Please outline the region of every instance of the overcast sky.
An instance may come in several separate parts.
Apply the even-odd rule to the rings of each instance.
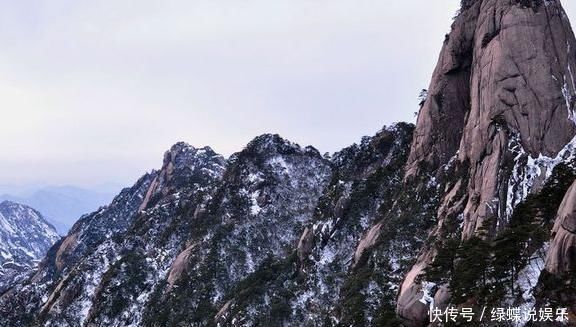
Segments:
[[[427,87],[443,40],[460,0],[422,0],[400,1],[363,0],[26,0],[0,0],[0,105],[2,116],[0,128],[0,184],[20,184],[35,183],[89,185],[108,183],[130,184],[143,173],[161,165],[163,152],[180,139],[196,146],[209,145],[225,156],[238,151],[255,136],[266,132],[277,133],[302,145],[313,145],[323,152],[332,152],[357,141],[364,135],[371,135],[384,125],[399,121],[414,121],[419,89]],[[576,4],[565,3],[569,16],[576,20]]]

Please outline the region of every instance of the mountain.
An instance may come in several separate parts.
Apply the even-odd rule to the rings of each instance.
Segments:
[[[7,200],[28,205],[38,210],[47,218],[49,222],[55,226],[59,233],[66,234],[72,225],[83,215],[89,213],[110,202],[114,196],[112,193],[95,191],[85,189],[73,186],[46,186],[32,192],[18,195],[11,195],[5,194],[0,197],[1,200]]]
[[[402,166],[407,159],[413,125],[399,124],[340,152],[330,159],[322,156],[312,147],[303,148],[275,135],[263,135],[253,140],[245,149],[226,160],[208,148],[198,149],[183,143],[176,144],[165,154],[163,167],[144,176],[131,188],[123,190],[110,205],[80,219],[67,236],[54,246],[27,283],[17,284],[0,299],[1,325],[61,325],[71,321],[76,325],[147,325],[212,324],[216,320],[226,322],[238,319],[276,323],[285,319],[323,321],[340,305],[339,288],[347,282],[347,268],[354,258],[356,241],[400,190],[402,182]],[[311,292],[322,294],[317,301],[327,306],[312,316],[307,303],[312,300]],[[391,301],[395,295],[386,288],[385,292]]]
[[[7,201],[0,202],[0,292],[2,292],[10,285],[19,280],[42,259],[52,245],[60,238],[53,227],[45,220],[39,212],[27,206]]]
[[[558,1],[463,1],[461,12],[453,24],[451,33],[447,36],[425,101],[419,115],[415,136],[407,166],[407,181],[425,175],[434,176],[443,190],[438,199],[437,222],[426,245],[402,284],[397,311],[412,324],[419,325],[428,319],[428,306],[420,299],[429,295],[436,305],[458,304],[473,300],[497,306],[535,305],[533,289],[543,268],[554,218],[562,197],[573,180],[575,123],[574,116],[575,83],[572,72],[576,66],[576,42],[567,17]],[[464,261],[473,259],[450,248],[455,245],[477,255],[487,249],[494,256],[481,259],[474,271],[470,268],[446,266],[446,258]],[[448,269],[453,276],[435,276],[438,269]],[[508,287],[495,286],[490,280],[512,285]],[[514,297],[519,293],[524,295],[521,300]],[[502,249],[502,243],[511,247]]]
[[[322,155],[312,147],[302,147],[271,133],[259,136],[227,160],[208,147],[198,148],[180,142],[165,153],[162,167],[141,177],[135,185],[122,191],[110,204],[82,217],[63,238],[50,249],[38,268],[0,295],[0,326],[427,326],[430,308],[472,308],[479,315],[483,308],[520,308],[523,313],[547,307],[568,308],[570,319],[575,319],[576,233],[576,124],[574,118],[576,86],[571,72],[576,69],[575,36],[558,0],[464,0],[444,43],[432,81],[421,104],[417,124],[398,123],[332,155]],[[516,324],[527,325],[526,314]],[[486,319],[476,325],[490,325]]]

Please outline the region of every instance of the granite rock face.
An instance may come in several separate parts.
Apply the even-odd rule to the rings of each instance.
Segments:
[[[557,154],[573,137],[575,130],[573,122],[574,90],[573,66],[575,61],[574,37],[567,18],[558,1],[547,1],[540,6],[530,7],[511,1],[485,0],[472,2],[457,17],[441,51],[439,62],[433,75],[427,99],[420,112],[407,170],[410,177],[424,167],[437,168],[457,153],[460,161],[468,159],[476,163],[498,148],[499,142],[495,127],[505,125],[521,134],[521,145],[533,156],[542,154],[549,156]]]
[[[545,267],[542,273],[536,290],[540,303],[554,303],[560,306],[568,308],[573,316],[576,311],[576,219],[576,180],[567,191],[559,207],[552,232],[550,244],[545,263]]]
[[[429,95],[420,112],[407,170],[407,179],[424,174],[438,175],[449,164],[460,167],[458,174],[444,181],[446,188],[438,209],[438,223],[432,232],[435,238],[449,232],[458,232],[463,240],[479,235],[479,231],[488,225],[489,238],[506,225],[515,206],[529,194],[538,191],[554,166],[570,155],[566,148],[576,133],[574,117],[575,82],[573,72],[576,67],[576,42],[568,20],[559,1],[521,1],[480,0],[465,2],[447,37],[429,89]],[[403,283],[398,302],[398,313],[416,326],[426,319],[417,301],[424,293],[417,279],[434,259],[437,252],[430,242],[422,251],[418,260]],[[455,231],[453,221],[461,225],[460,230]]]
[[[576,272],[576,181],[571,187],[564,198],[559,210],[552,233],[552,240],[546,261],[546,270],[551,273],[560,276]]]

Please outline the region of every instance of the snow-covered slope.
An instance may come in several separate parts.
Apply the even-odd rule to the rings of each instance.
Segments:
[[[24,274],[35,267],[35,266],[44,256],[50,247],[60,238],[54,228],[42,216],[39,212],[27,206],[8,201],[0,202],[0,292],[10,285]]]
[[[394,293],[400,282],[399,271],[406,267],[405,259],[392,254],[399,244],[419,244],[410,240],[412,236],[399,231],[397,239],[382,245],[380,263],[392,259],[394,264],[377,267],[357,249],[358,242],[393,204],[394,199],[401,191],[403,171],[412,137],[413,125],[398,123],[330,157],[322,157],[313,147],[301,147],[278,136],[268,134],[257,137],[242,151],[226,160],[208,148],[198,149],[183,143],[175,144],[165,155],[162,168],[145,175],[131,188],[123,190],[110,205],[80,219],[67,236],[51,249],[38,270],[26,282],[15,285],[0,298],[0,325],[92,326],[239,325],[265,324],[277,325],[284,321],[294,325],[301,321],[316,324],[326,320],[359,322],[351,305],[370,304],[365,313],[367,321],[375,319],[384,307],[388,313],[393,312]],[[362,276],[361,285],[354,282]]]

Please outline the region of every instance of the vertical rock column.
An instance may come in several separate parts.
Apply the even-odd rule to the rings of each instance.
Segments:
[[[573,116],[575,93],[573,72],[576,68],[576,41],[568,20],[559,1],[476,0],[463,2],[463,6],[443,47],[438,64],[433,76],[429,96],[420,112],[407,171],[408,178],[427,173],[434,176],[453,158],[456,165],[467,169],[456,176],[446,176],[447,187],[438,212],[438,225],[432,232],[431,238],[442,238],[446,228],[458,229],[457,233],[464,240],[479,234],[479,230],[489,225],[490,232],[494,234],[497,224],[505,225],[506,198],[510,175],[506,160],[511,157],[510,143],[515,138],[527,154],[535,158],[541,155],[554,157],[572,140],[576,132]],[[426,309],[419,300],[425,295],[417,280],[429,263],[435,259],[434,244],[427,244],[401,287],[397,309],[399,314],[407,320],[407,324],[420,325],[427,320]],[[447,217],[461,216],[461,228],[449,224]],[[442,302],[448,301],[449,294],[444,287],[436,299]]]

